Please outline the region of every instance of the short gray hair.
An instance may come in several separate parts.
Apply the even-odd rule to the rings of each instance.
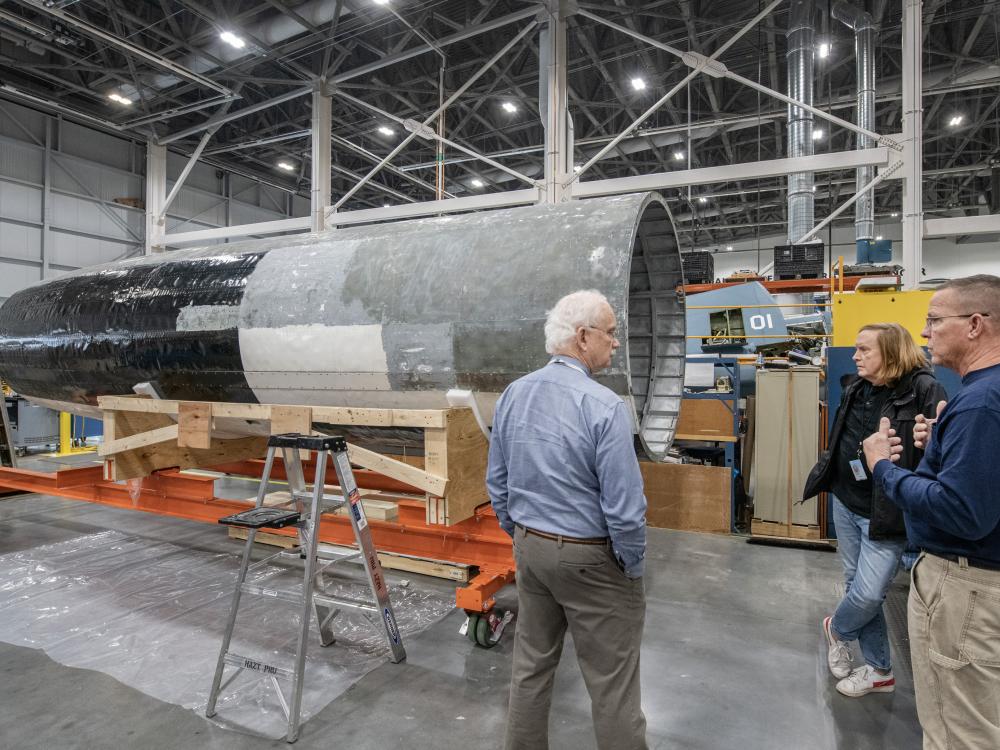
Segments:
[[[545,350],[550,354],[556,354],[574,338],[579,327],[592,327],[598,325],[601,313],[605,305],[610,306],[606,297],[598,291],[592,289],[577,291],[562,297],[548,313],[544,328],[545,334]]]
[[[976,312],[988,314],[993,320],[993,325],[1000,325],[1000,281],[999,277],[986,274],[979,274],[952,280],[938,287],[937,291],[948,290],[954,290],[957,296],[962,302],[961,306],[963,310],[972,313]]]

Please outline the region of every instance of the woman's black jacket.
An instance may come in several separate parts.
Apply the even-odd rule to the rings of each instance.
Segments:
[[[936,416],[936,403],[947,398],[946,392],[926,367],[905,374],[895,386],[885,401],[880,416],[888,417],[897,436],[901,437],[903,451],[897,464],[903,468],[915,469],[924,453],[914,447],[912,437],[916,414],[924,414],[928,419]],[[838,442],[842,434],[848,410],[854,406],[854,402],[865,381],[856,376],[845,388],[832,426],[828,447],[808,476],[803,493],[803,500],[810,498],[822,491],[831,491],[835,477]],[[869,537],[874,540],[905,539],[906,533],[902,513],[897,506],[885,497],[873,481],[872,503],[870,510]]]

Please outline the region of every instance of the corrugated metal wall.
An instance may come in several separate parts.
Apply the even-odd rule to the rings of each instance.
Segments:
[[[82,267],[143,253],[145,211],[115,203],[116,198],[144,199],[145,143],[104,133],[0,99],[0,301],[32,283]],[[227,174],[209,165],[197,164],[168,212],[167,232],[186,231],[309,215],[309,200],[238,175]],[[184,156],[167,154],[168,192],[185,164]]]

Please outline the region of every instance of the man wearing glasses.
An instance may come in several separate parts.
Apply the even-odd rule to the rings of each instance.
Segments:
[[[645,750],[645,722],[640,700],[639,653],[645,609],[643,584],[646,498],[634,449],[632,421],[621,398],[592,379],[593,374],[609,366],[619,344],[614,312],[603,295],[589,289],[564,296],[546,316],[545,349],[553,357],[546,366],[510,384],[497,402],[490,444],[487,486],[499,523],[514,539],[519,607],[505,742],[507,750],[548,749],[548,723],[554,675],[562,653],[564,635],[569,629],[590,697],[597,744],[601,750]]]
[[[893,465],[893,456],[901,449],[884,418],[879,431],[863,441],[866,461],[883,493],[904,510],[909,540],[923,551],[913,567],[907,614],[918,714],[924,732],[924,750],[1000,748],[1000,453],[1000,277],[978,275],[947,282],[932,296],[923,332],[934,363],[955,370],[962,378],[962,390],[946,405],[941,401],[932,435],[929,422],[914,426],[914,444],[926,450],[921,464],[912,472]]]

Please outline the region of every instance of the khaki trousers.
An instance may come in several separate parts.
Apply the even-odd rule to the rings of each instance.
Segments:
[[[1000,746],[1000,572],[971,567],[963,561],[953,562],[924,552],[914,565],[908,603],[908,624],[918,715],[924,734],[923,750],[997,750]]]
[[[645,599],[642,580],[630,580],[623,576],[608,545],[583,545],[551,540],[528,534],[518,526],[514,541],[519,609],[516,627],[509,708],[504,747],[508,750],[548,750],[548,726],[554,674],[562,653],[564,636],[568,628],[574,641],[580,668],[591,699],[591,710],[598,747],[602,750],[646,750],[645,721],[640,702],[640,647],[645,610]]]

